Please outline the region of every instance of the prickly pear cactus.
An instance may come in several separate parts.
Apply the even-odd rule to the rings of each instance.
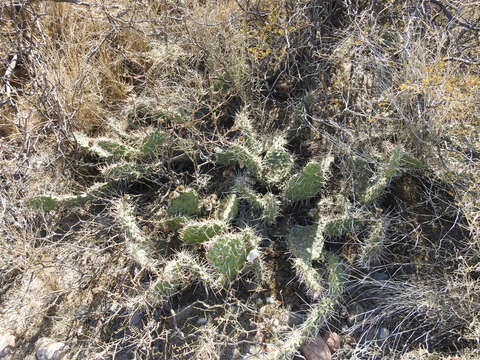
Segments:
[[[300,280],[307,288],[312,297],[317,299],[324,290],[320,274],[318,272],[313,266],[312,262],[321,259],[323,255],[324,240],[322,232],[322,227],[317,224],[309,226],[296,226],[291,229],[288,235],[287,240],[288,248],[294,257],[293,264]]]
[[[410,155],[396,148],[389,158],[380,162],[377,169],[374,173],[367,161],[358,157],[353,158],[350,162],[352,170],[355,191],[361,203],[368,205],[372,205],[385,191],[392,179],[400,175],[405,171],[418,169],[422,167],[422,163]]]
[[[305,322],[298,328],[289,333],[285,340],[276,350],[265,355],[264,359],[274,360],[287,359],[291,359],[295,354],[303,343],[308,339],[316,336],[319,329],[325,325],[334,312],[335,307],[343,290],[344,274],[343,263],[335,256],[329,255],[327,260],[328,280],[325,282],[328,289],[327,295],[314,304]]]
[[[172,259],[167,262],[156,280],[149,287],[145,292],[145,296],[148,303],[155,306],[165,303],[174,294],[190,284],[193,280],[199,280],[210,286],[215,286],[215,280],[211,272],[206,265],[197,260],[193,255],[186,251],[181,251]]]
[[[254,154],[259,152],[261,149],[261,143],[257,140],[257,136],[254,130],[246,109],[244,109],[236,115],[235,120],[235,126],[239,129],[241,134],[240,141],[242,143],[247,147],[250,152]]]
[[[263,159],[263,167],[264,171],[263,178],[267,184],[272,185],[279,187],[282,187],[290,175],[294,162],[291,154],[283,148],[283,141],[277,140],[272,146],[266,153]]]
[[[122,226],[125,232],[126,246],[127,253],[141,266],[149,270],[154,271],[158,265],[158,260],[156,257],[155,250],[152,244],[144,234],[137,224],[134,214],[134,207],[124,199],[120,199],[115,203],[113,215]]]
[[[207,241],[227,229],[227,225],[223,222],[212,220],[206,220],[202,221],[190,222],[185,225],[182,231],[181,237],[186,244],[199,244]]]
[[[269,193],[262,195],[257,193],[252,189],[248,183],[248,180],[243,177],[238,177],[236,183],[235,189],[241,198],[247,201],[253,211],[261,214],[261,218],[265,223],[270,224],[274,223],[276,219],[280,214],[280,202],[273,193]]]
[[[136,150],[122,143],[118,140],[106,138],[91,138],[79,133],[75,133],[76,139],[81,151],[92,154],[103,160],[108,161],[118,161],[122,159],[129,159],[135,156]]]
[[[238,206],[239,202],[237,194],[230,194],[224,199],[220,203],[219,207],[215,211],[215,217],[219,220],[228,223],[232,221],[236,217],[238,213]]]
[[[329,156],[322,161],[322,163],[310,162],[306,165],[301,173],[294,176],[289,182],[285,194],[286,199],[291,202],[306,200],[316,196],[322,189],[326,181],[330,166],[334,158]]]
[[[123,163],[117,163],[109,165],[102,169],[102,173],[104,177],[107,181],[132,181],[137,179],[141,177],[141,172],[139,166],[135,163],[121,162]]]
[[[246,147],[242,145],[235,144],[228,149],[217,153],[217,163],[224,166],[234,166],[238,165],[241,169],[246,168],[252,175],[256,176],[261,174],[262,169],[262,165],[261,160],[258,156],[253,153]]]
[[[387,237],[388,220],[381,218],[376,218],[369,226],[369,231],[368,236],[364,239],[359,252],[359,261],[360,265],[367,268],[380,264],[381,260],[385,253],[385,244]]]
[[[89,200],[89,196],[86,194],[81,194],[79,195],[44,195],[36,196],[31,198],[28,203],[30,207],[37,210],[48,211],[54,210],[61,206],[66,208],[70,208],[78,206],[82,206]]]
[[[141,152],[144,156],[148,157],[153,158],[157,157],[163,154],[166,150],[168,146],[170,140],[168,136],[162,132],[158,131],[154,131],[142,140],[141,148]]]
[[[218,235],[211,240],[207,246],[207,259],[210,265],[214,267],[217,272],[223,278],[221,279],[225,284],[234,279],[243,268],[250,250],[253,248],[256,241],[252,232],[248,230],[245,230],[239,233]]]
[[[168,215],[178,215],[193,216],[198,214],[200,210],[200,201],[198,196],[196,192],[192,189],[183,189],[185,190],[176,191],[172,194],[172,198],[170,204],[168,208]]]

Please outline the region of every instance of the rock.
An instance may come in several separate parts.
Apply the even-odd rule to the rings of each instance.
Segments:
[[[52,339],[44,337],[45,338],[41,338],[37,341],[36,348],[36,360],[61,360],[65,355],[67,351],[67,347],[65,343],[56,341]]]
[[[385,281],[389,279],[389,275],[388,273],[380,272],[376,272],[371,275],[371,276],[374,280],[381,281]]]
[[[300,351],[306,360],[331,360],[331,352],[327,343],[323,337],[319,336],[314,339],[306,342],[300,347]]]
[[[383,327],[379,329],[377,337],[378,340],[382,340],[387,338],[390,334],[390,331],[386,328]]]
[[[10,354],[15,346],[15,338],[13,335],[6,333],[4,334],[0,333],[0,358],[4,357]]]
[[[196,323],[198,326],[202,326],[206,324],[207,322],[207,318],[203,317],[201,317],[197,319]]]
[[[334,332],[328,332],[324,334],[324,338],[332,354],[336,352],[339,348],[341,344],[341,336]]]

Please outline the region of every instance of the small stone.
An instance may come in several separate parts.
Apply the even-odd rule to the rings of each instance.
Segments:
[[[319,336],[314,339],[306,342],[300,347],[300,351],[306,360],[331,360],[331,352],[326,342],[323,337]]]
[[[390,331],[386,328],[383,327],[379,329],[377,337],[380,340],[382,340],[386,338],[390,335]]]
[[[36,360],[61,360],[65,355],[67,351],[67,347],[65,343],[56,341],[52,339],[48,338],[41,338],[37,341],[36,350]]]
[[[196,323],[198,326],[202,326],[206,324],[207,323],[207,319],[205,317],[201,317],[197,319]]]
[[[272,324],[273,324],[274,327],[278,327],[279,325],[279,320],[278,319],[274,319]]]
[[[334,332],[327,332],[324,336],[324,338],[332,354],[333,353],[337,351],[341,344],[341,336]]]
[[[265,301],[266,301],[267,304],[274,304],[274,300],[273,297],[267,297]]]
[[[250,251],[247,257],[247,261],[250,263],[251,263],[256,259],[258,258],[260,254],[259,254],[258,250],[254,249]]]
[[[376,272],[371,275],[371,276],[374,280],[381,281],[385,281],[389,279],[389,275],[387,273],[381,272]]]
[[[257,298],[255,302],[256,302],[256,305],[260,307],[261,306],[265,303],[263,301],[260,297],[258,298]]]
[[[5,334],[1,334],[0,332],[0,358],[4,357],[10,354],[15,346],[15,337],[12,335],[7,333]]]

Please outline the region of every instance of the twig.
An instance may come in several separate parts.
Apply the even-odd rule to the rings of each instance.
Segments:
[[[480,65],[480,62],[477,62],[466,59],[461,58],[457,57],[447,57],[443,59],[446,61],[457,61],[465,63],[471,65]]]
[[[69,3],[77,5],[86,6],[90,7],[92,5],[89,3],[78,0],[50,0],[51,1],[59,3]],[[49,0],[44,0],[44,1],[48,1]]]
[[[12,88],[9,82],[10,77],[16,65],[18,57],[18,54],[15,54],[9,64],[5,72],[4,77],[4,82],[5,92],[6,98],[0,102],[0,106],[2,106],[6,103],[9,103],[10,106],[16,110],[16,108],[11,99],[11,96]]]

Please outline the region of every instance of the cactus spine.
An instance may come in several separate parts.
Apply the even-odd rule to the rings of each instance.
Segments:
[[[326,181],[330,167],[333,162],[333,156],[328,156],[320,163],[314,162],[310,162],[306,165],[301,173],[296,175],[289,181],[285,194],[286,199],[291,202],[306,200],[316,196],[320,192]]]
[[[117,201],[114,207],[114,216],[122,226],[125,232],[127,253],[141,266],[153,272],[158,265],[158,261],[155,257],[155,250],[150,241],[145,236],[142,231],[138,226],[135,219],[133,206],[123,199]]]
[[[221,201],[219,206],[215,212],[215,217],[219,220],[228,223],[232,221],[236,217],[238,213],[238,198],[236,194],[230,194],[222,201]]]
[[[198,196],[196,192],[192,189],[186,189],[172,193],[172,197],[168,211],[168,215],[178,215],[193,216],[198,214],[200,210],[200,201]]]
[[[343,282],[344,280],[343,267],[338,258],[330,254],[327,261],[328,275],[328,295],[323,298],[317,303],[313,307],[309,315],[301,327],[292,331],[287,338],[277,350],[267,355],[267,359],[272,360],[291,359],[305,341],[317,335],[318,329],[327,324],[329,317],[333,314],[334,308],[343,290]]]
[[[203,221],[199,221],[187,223],[183,229],[181,234],[183,241],[187,244],[199,244],[207,241],[216,235],[226,230],[227,227],[225,223],[219,221],[211,220],[205,220]]]
[[[211,286],[215,286],[215,280],[211,273],[205,265],[201,263],[192,255],[185,251],[181,251],[172,259],[168,261],[159,276],[149,287],[146,291],[146,300],[155,307],[165,302],[173,295],[183,287],[188,286],[193,280],[200,280],[205,284]]]
[[[221,277],[220,281],[225,284],[234,279],[243,268],[250,250],[252,250],[255,246],[257,241],[252,231],[245,228],[242,232],[233,234],[224,234],[215,236],[207,245],[207,259],[210,265],[212,265]]]

